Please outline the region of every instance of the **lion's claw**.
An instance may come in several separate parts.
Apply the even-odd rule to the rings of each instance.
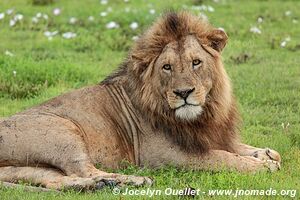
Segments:
[[[96,183],[95,186],[95,190],[99,190],[103,189],[106,185],[104,181],[100,181]]]

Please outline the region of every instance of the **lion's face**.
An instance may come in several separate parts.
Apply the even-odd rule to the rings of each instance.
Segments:
[[[155,62],[154,67],[155,73],[159,74],[156,82],[160,82],[157,89],[171,110],[175,111],[175,117],[184,120],[194,120],[199,116],[200,116],[203,110],[203,105],[205,104],[207,95],[212,87],[212,73],[211,69],[213,66],[213,58],[204,47],[200,45],[197,39],[194,35],[189,35],[181,40],[170,43],[165,47],[160,55]]]
[[[123,84],[129,98],[133,105],[147,122],[151,123],[153,129],[158,130],[172,137],[174,141],[186,149],[195,152],[204,152],[210,149],[230,149],[236,133],[239,120],[234,98],[231,89],[231,85],[223,64],[221,54],[227,42],[228,37],[224,31],[213,27],[205,20],[186,12],[175,13],[171,12],[161,17],[137,40],[126,61],[110,80]]]
[[[128,72],[131,76],[128,86],[131,90],[132,94],[131,98],[135,105],[151,117],[162,120],[167,120],[171,122],[182,120],[184,125],[186,121],[193,122],[210,117],[217,121],[221,121],[225,119],[229,110],[231,102],[231,89],[229,81],[221,60],[221,53],[226,44],[228,38],[226,34],[223,30],[215,29],[206,21],[185,12],[177,14],[173,13],[167,14],[160,19],[142,35],[135,45],[128,59]],[[153,122],[155,126],[158,122]]]

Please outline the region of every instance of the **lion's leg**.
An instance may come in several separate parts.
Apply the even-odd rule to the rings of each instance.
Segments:
[[[244,172],[268,171],[266,170],[274,171],[278,170],[280,166],[278,162],[270,160],[261,160],[252,156],[242,156],[236,153],[232,153],[227,151],[221,150],[211,150],[205,154],[195,153],[188,152],[183,150],[177,145],[176,145],[166,137],[157,135],[159,136],[153,137],[148,137],[141,149],[141,161],[142,165],[148,165],[152,167],[159,167],[166,164],[170,164],[178,166],[202,170],[206,170],[219,171],[224,169],[235,170]]]
[[[194,157],[190,162],[196,169],[201,169],[217,171],[224,169],[241,171],[242,172],[249,172],[266,171],[268,170],[273,171],[277,171],[280,167],[279,163],[275,161],[269,160],[261,160],[254,157],[248,156],[240,156],[240,155],[221,150],[213,150],[199,158],[198,157]]]
[[[113,183],[114,184],[119,184],[121,185],[128,184],[136,186],[146,185],[144,184],[150,185],[152,184],[152,180],[147,177],[143,177],[130,175],[126,175],[115,173],[108,173],[100,170],[94,167],[94,165],[90,162],[83,161],[85,162],[81,163],[83,164],[77,163],[80,164],[80,168],[74,169],[73,166],[69,166],[74,170],[67,172],[70,174],[75,174],[81,177],[84,177],[91,178],[97,182],[101,181],[109,184]]]
[[[64,176],[61,172],[57,170],[52,168],[32,167],[16,167],[11,166],[7,167],[0,167],[0,181],[5,182],[14,182],[23,181],[31,183],[35,185],[41,185],[47,188],[56,190],[71,189],[69,188],[81,190],[97,188],[98,183],[91,178],[83,178],[75,176]]]
[[[264,160],[273,160],[279,162],[281,161],[281,157],[279,153],[274,150],[267,148],[258,148],[245,144],[241,143],[237,145],[236,149],[236,153],[237,153],[242,156],[252,156],[259,159]]]
[[[18,166],[32,166],[47,165],[61,170],[66,176],[75,176],[85,178],[90,178],[97,182],[109,182],[114,181],[122,184],[131,183],[135,185],[140,185],[149,182],[148,178],[129,176],[105,172],[95,168],[94,164],[90,158],[89,153],[86,147],[85,136],[74,123],[69,120],[55,116],[41,115],[30,115],[28,116],[15,116],[4,122],[0,123],[0,135],[3,141],[0,146],[0,164]],[[42,174],[37,174],[38,176]]]

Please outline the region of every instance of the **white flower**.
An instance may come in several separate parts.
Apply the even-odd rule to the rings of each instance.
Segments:
[[[60,8],[56,8],[53,10],[53,14],[56,16],[60,15],[61,13],[61,9]]]
[[[213,7],[208,5],[209,6],[203,5],[199,5],[201,6],[193,6],[190,8],[194,10],[203,11],[214,12],[215,10]]]
[[[51,36],[51,32],[50,31],[46,31],[45,33],[44,31],[44,34],[46,37],[50,37]]]
[[[42,12],[41,14],[40,12],[36,14],[36,16],[37,18],[41,18],[42,16]]]
[[[16,22],[14,19],[11,19],[9,23],[9,24],[11,27],[15,26]]]
[[[199,16],[202,20],[207,21],[208,21],[208,18],[205,14],[201,13],[200,12]]]
[[[104,17],[107,16],[107,12],[104,11],[100,13],[100,16]]]
[[[0,13],[0,20],[4,19],[5,17],[5,13]]]
[[[208,6],[207,9],[209,12],[214,12],[215,11],[213,7],[212,6]]]
[[[32,22],[34,23],[38,23],[38,21],[39,21],[37,17],[32,17]]]
[[[286,17],[287,16],[289,16],[293,13],[289,10],[285,12]]]
[[[52,40],[54,36],[59,32],[57,31],[52,31],[54,32],[46,31],[45,30],[44,35],[49,39],[47,40]]]
[[[75,24],[77,21],[78,20],[74,17],[71,17],[69,20],[70,25],[71,24]]]
[[[286,46],[287,44],[291,39],[292,38],[288,37],[286,38],[282,41],[280,45],[282,48]]]
[[[134,41],[138,40],[140,38],[137,36],[133,36],[132,39]]]
[[[292,21],[294,24],[298,23],[298,20],[297,19],[293,19]]]
[[[54,36],[59,32],[57,31],[52,31],[54,32],[46,31],[45,30],[44,35],[49,39],[47,40],[52,40]]]
[[[192,6],[191,9],[196,10],[202,11],[206,11],[207,10],[207,6],[206,5],[202,5],[200,6]]]
[[[52,31],[54,32],[46,31],[45,30],[44,35],[47,37],[55,36],[58,32],[59,31]]]
[[[48,18],[49,18],[47,14],[43,14],[43,18],[46,20],[48,20]]]
[[[257,34],[261,34],[262,33],[260,29],[259,28],[254,26],[255,27],[251,27],[250,30],[250,32]]]
[[[8,9],[6,12],[7,15],[11,15],[14,11],[14,9]]]
[[[94,21],[96,19],[92,16],[89,16],[88,19],[88,21]]]
[[[16,77],[17,72],[14,70],[13,71],[13,76]]]
[[[288,41],[282,41],[280,45],[282,48],[286,46],[287,42]]]
[[[112,10],[112,7],[108,7],[107,10],[107,12],[112,12],[113,8]]]
[[[108,0],[102,0],[99,2],[103,5],[106,5],[108,2]]]
[[[130,24],[130,28],[133,30],[137,29],[139,25],[138,24],[137,22],[133,22]]]
[[[21,21],[23,19],[23,15],[21,14],[17,14],[14,16],[14,20],[17,21]]]
[[[124,0],[125,3],[128,3],[130,1],[128,0]]]
[[[112,29],[119,28],[119,24],[115,23],[117,22],[112,21],[106,24],[106,26],[107,29]]]
[[[75,38],[77,36],[76,33],[70,32],[65,32],[67,33],[63,33],[62,36],[63,37],[67,39]]]
[[[11,52],[7,50],[5,51],[5,55],[12,57],[15,55]]]
[[[127,7],[124,9],[126,13],[129,13],[131,9],[128,7]]]
[[[262,23],[263,22],[263,18],[262,17],[258,17],[257,21],[258,23]]]
[[[151,14],[155,14],[156,10],[155,12],[155,9],[150,9],[149,12]]]

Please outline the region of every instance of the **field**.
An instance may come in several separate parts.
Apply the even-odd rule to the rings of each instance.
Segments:
[[[207,16],[210,22],[216,26],[225,29],[230,39],[223,53],[223,58],[226,69],[232,81],[243,119],[241,135],[243,141],[255,146],[272,148],[280,152],[283,159],[281,171],[275,173],[243,174],[227,171],[216,173],[180,169],[170,166],[155,170],[138,168],[133,166],[117,171],[123,173],[150,176],[156,183],[150,188],[163,190],[167,188],[180,189],[188,187],[196,188],[206,192],[210,189],[248,189],[267,190],[271,188],[279,192],[284,189],[289,190],[297,190],[296,198],[300,198],[300,47],[300,1],[265,1],[201,0],[164,1],[160,0],[147,1],[143,0],[108,0],[106,5],[105,1],[93,0],[78,1],[58,0],[49,5],[33,5],[31,0],[1,0],[0,5],[0,117],[6,117],[70,90],[98,83],[121,63],[137,36],[145,30],[163,11],[171,9],[178,10],[183,9]],[[147,196],[134,196],[114,195],[110,188],[92,193],[77,193],[73,191],[59,194],[26,192],[22,189],[12,189],[0,188],[0,199],[131,199],[147,199]],[[282,199],[292,195],[266,196],[241,196],[237,199]],[[226,195],[213,195],[201,194],[198,199],[232,199]],[[174,196],[154,196],[154,199],[174,199]]]

